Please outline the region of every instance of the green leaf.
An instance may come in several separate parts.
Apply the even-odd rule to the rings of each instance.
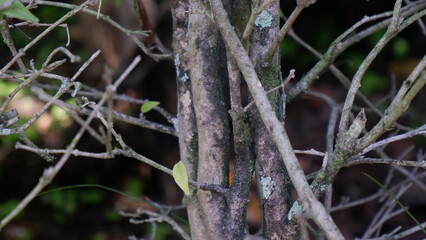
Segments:
[[[2,16],[5,15],[9,17],[18,19],[31,22],[37,22],[39,21],[37,17],[30,12],[21,2],[17,1],[15,1],[12,5],[0,11],[0,17],[4,17]],[[0,0],[0,4],[3,4],[7,2],[7,0]]]
[[[146,113],[153,109],[154,107],[159,105],[160,103],[161,102],[153,101],[147,101],[149,102],[145,102],[141,107],[141,109],[142,113]]]
[[[180,161],[174,165],[173,170],[173,176],[175,181],[179,187],[183,190],[186,195],[188,195],[191,193],[189,192],[188,177],[187,172],[184,163],[181,161]]]

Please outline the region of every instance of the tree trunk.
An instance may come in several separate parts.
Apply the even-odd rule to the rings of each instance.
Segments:
[[[264,218],[262,236],[272,239],[294,239],[298,232],[296,225],[286,226],[286,217],[291,201],[291,184],[284,165],[276,146],[265,128],[255,107],[246,112],[242,107],[252,98],[243,98],[242,76],[235,62],[226,51],[224,42],[215,24],[208,1],[190,0],[181,0],[176,2],[173,10],[174,34],[174,56],[177,72],[179,123],[179,138],[181,159],[185,164],[191,179],[201,184],[213,184],[226,190],[220,193],[195,188],[185,200],[187,206],[193,239],[243,239],[247,232],[246,211],[250,186],[254,169],[262,202],[261,208]],[[255,24],[251,37],[246,46],[266,91],[279,85],[281,73],[278,53],[270,66],[264,67],[263,60],[265,52],[279,32],[279,3],[275,2],[266,8],[263,14],[265,18],[263,23]],[[228,14],[241,37],[254,5],[259,6],[267,1],[262,1],[255,3],[239,0],[227,1]],[[277,91],[268,96],[278,116],[282,95]],[[229,186],[228,180],[230,160],[234,163],[232,184]]]

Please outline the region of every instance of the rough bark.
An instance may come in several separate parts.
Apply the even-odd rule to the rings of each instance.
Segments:
[[[291,182],[284,165],[279,152],[272,138],[268,133],[257,110],[253,109],[251,113],[254,124],[253,123],[254,146],[256,158],[256,173],[262,205],[263,217],[264,221],[263,226],[263,230],[266,236],[271,239],[292,239],[297,232],[297,226],[293,225],[289,226],[286,223],[286,217],[291,204]],[[261,13],[265,19],[264,23],[255,24],[252,35],[250,45],[250,56],[263,87],[266,91],[279,85],[281,73],[278,52],[274,58],[272,64],[266,67],[264,66],[263,61],[265,54],[276,37],[280,29],[279,22],[279,4],[276,2],[272,4]],[[269,99],[277,115],[279,115],[280,104],[282,104],[280,93],[277,91],[269,94]],[[260,4],[264,4],[268,1],[260,1]]]
[[[215,192],[202,190],[193,190],[193,194],[185,199],[191,226],[192,239],[243,239],[247,228],[246,216],[248,195],[254,167],[254,159],[256,159],[256,167],[262,202],[262,208],[265,221],[263,235],[271,239],[283,239],[297,236],[297,226],[293,225],[286,226],[286,218],[291,200],[290,181],[279,153],[255,108],[249,114],[242,112],[241,86],[241,74],[232,57],[226,55],[225,47],[211,14],[207,1],[177,1],[173,11],[174,23],[174,55],[177,72],[179,103],[179,138],[181,158],[187,167],[190,178],[200,183],[213,184],[228,188],[228,179],[230,151],[230,135],[232,130],[235,165],[232,184],[225,196]],[[265,10],[270,16],[270,26],[256,25],[250,40],[250,56],[266,90],[273,88],[280,84],[280,67],[278,55],[274,59],[273,64],[267,67],[262,64],[264,54],[279,31],[279,3],[274,3]],[[237,32],[242,33],[249,17],[240,14],[250,14],[250,9],[245,1],[234,1],[229,11],[232,14]],[[269,95],[277,116],[280,102],[280,94],[276,92]],[[230,126],[228,111],[228,96],[231,100],[232,127]]]
[[[173,38],[174,60],[176,69],[178,98],[178,120],[177,124],[178,130],[178,136],[180,148],[180,157],[186,167],[190,179],[197,180],[198,156],[198,137],[193,104],[193,95],[191,87],[190,68],[189,62],[188,41],[187,37],[189,25],[189,0],[180,0],[175,3],[172,10],[173,22]],[[191,224],[191,234],[193,239],[203,239],[205,233],[207,228],[202,214],[199,207],[200,205],[196,193],[186,197],[185,202],[187,209],[189,221]]]
[[[198,134],[198,157],[197,182],[202,183],[219,185],[225,188],[228,188],[228,168],[230,140],[229,135],[229,124],[227,112],[227,99],[225,95],[227,88],[224,86],[227,81],[226,75],[224,45],[219,32],[215,25],[207,2],[196,0],[190,1],[189,12],[189,26],[188,33],[189,43],[190,75],[192,87],[194,105]],[[204,234],[204,239],[227,239],[226,227],[224,221],[227,217],[228,211],[226,200],[224,196],[211,191],[198,190],[197,193],[201,211],[206,223],[207,230]]]

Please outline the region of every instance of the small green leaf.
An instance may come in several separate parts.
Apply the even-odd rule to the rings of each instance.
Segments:
[[[161,102],[153,101],[147,101],[149,102],[145,102],[141,107],[141,109],[142,113],[146,113],[153,109],[154,107],[159,105],[160,103]]]
[[[12,5],[0,11],[0,16],[1,18],[4,14],[5,15],[9,17],[18,19],[31,22],[38,22],[38,18],[29,11],[21,2],[17,1],[15,1]],[[0,0],[0,4],[3,4],[7,2],[7,0]]]
[[[174,165],[173,170],[173,176],[175,181],[179,187],[183,190],[186,195],[188,195],[190,194],[189,189],[187,172],[184,163],[181,161],[180,161]]]

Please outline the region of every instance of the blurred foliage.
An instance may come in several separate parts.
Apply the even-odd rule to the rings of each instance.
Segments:
[[[73,189],[69,189],[71,190],[57,191],[51,192],[47,194],[41,196],[41,200],[42,202],[51,206],[55,209],[54,213],[58,213],[58,210],[67,214],[71,214],[74,213],[77,207],[78,195],[77,190]]]
[[[109,209],[104,212],[104,216],[107,221],[110,222],[117,222],[122,220],[122,216],[114,209]]]
[[[383,29],[381,30],[380,30],[374,33],[368,37],[370,47],[374,47],[378,42],[383,35],[385,34],[386,30],[387,29]]]
[[[157,223],[156,226],[156,231],[154,240],[163,240],[167,239],[167,237],[173,230],[170,226],[170,225],[163,223]],[[151,224],[147,225],[146,226],[147,232],[151,233],[153,230],[153,228]]]
[[[15,143],[19,141],[19,135],[17,134],[11,134],[13,135],[2,136],[0,139],[0,147],[2,143],[3,144],[11,146],[15,144]],[[30,139],[33,141],[36,141],[40,139],[41,137],[34,124],[32,125],[30,125],[25,132],[25,135]],[[22,125],[29,120],[29,118],[23,117],[18,120],[17,125],[20,126]]]
[[[108,238],[108,237],[105,232],[99,232],[95,233],[91,239],[92,240],[107,240]]]
[[[8,95],[20,84],[16,82],[6,81],[2,79],[0,79],[0,101],[3,102]],[[18,92],[17,96],[21,96],[22,95],[22,91]]]
[[[19,204],[20,200],[16,199],[10,199],[4,202],[0,202],[0,219],[5,217],[11,210]]]
[[[368,70],[365,74],[361,81],[361,86],[359,90],[365,95],[368,96],[380,90],[384,90],[388,88],[390,82],[387,78],[376,72],[371,70]]]
[[[406,58],[408,55],[410,48],[410,44],[407,39],[406,39],[402,37],[398,37],[393,41],[392,45],[392,48],[394,56],[399,59]]]
[[[95,206],[101,203],[105,198],[105,194],[102,189],[90,188],[73,188],[73,185],[65,188],[52,188],[54,189],[41,194],[41,201],[45,204],[52,206],[53,208],[61,210],[68,214],[74,213],[77,207],[77,206],[81,207],[89,205]]]
[[[6,17],[15,18],[26,21],[33,22],[38,22],[38,18],[27,9],[22,3],[18,1],[14,1],[11,5],[1,10],[0,11],[0,18],[2,18],[2,19]],[[8,2],[8,0],[0,0],[0,4],[4,4]]]
[[[126,180],[124,188],[124,191],[133,195],[138,196],[142,194],[145,188],[145,183],[139,178],[138,178],[133,177]]]

